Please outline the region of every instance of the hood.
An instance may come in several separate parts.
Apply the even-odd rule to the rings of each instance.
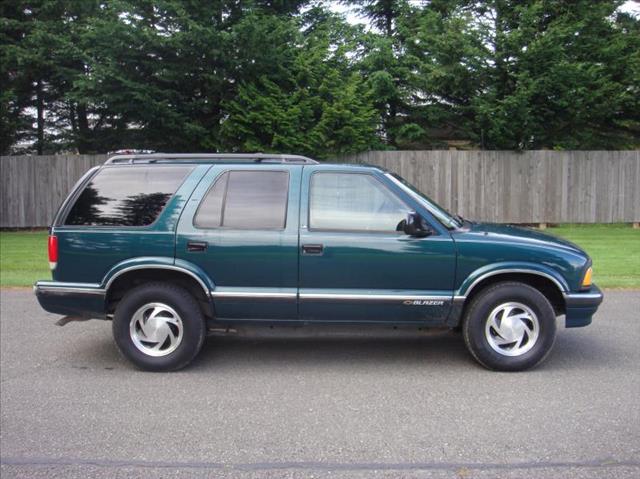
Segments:
[[[470,232],[475,233],[483,233],[489,236],[494,236],[498,239],[509,241],[514,241],[564,249],[582,255],[587,256],[587,254],[578,246],[571,242],[561,238],[529,228],[510,225],[489,223],[472,223],[470,226]]]

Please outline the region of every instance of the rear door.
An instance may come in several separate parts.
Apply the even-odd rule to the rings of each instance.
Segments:
[[[440,323],[445,320],[451,306],[455,269],[455,245],[447,230],[392,184],[381,171],[365,168],[347,167],[305,166],[302,179],[300,241],[301,245],[299,305],[300,319],[310,321],[360,321]],[[403,233],[399,224],[412,209],[433,223],[434,234],[424,238],[411,237]]]
[[[193,263],[205,270],[215,284],[213,296],[217,319],[297,320],[298,242],[298,225],[301,166],[277,165],[214,165],[195,191],[181,218],[176,243],[176,259]]]

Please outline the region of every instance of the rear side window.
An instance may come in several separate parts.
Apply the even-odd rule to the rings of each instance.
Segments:
[[[218,178],[203,200],[195,216],[194,225],[201,228],[216,228],[223,227],[235,229],[284,229],[286,221],[286,214],[289,178],[288,172],[282,171],[243,171],[227,171]]]
[[[193,168],[182,166],[126,166],[101,169],[91,180],[74,203],[65,221],[64,225],[121,226],[147,226],[155,221],[169,200]]]

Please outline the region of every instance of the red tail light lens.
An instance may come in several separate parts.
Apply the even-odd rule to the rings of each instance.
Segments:
[[[48,238],[48,255],[50,268],[53,270],[56,267],[58,259],[58,241],[56,236],[50,235]]]

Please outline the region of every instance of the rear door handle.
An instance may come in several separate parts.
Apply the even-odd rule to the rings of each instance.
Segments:
[[[188,242],[187,245],[187,251],[192,252],[201,252],[206,250],[208,246],[208,243],[204,242]]]
[[[308,255],[322,255],[323,253],[323,245],[321,244],[303,244],[302,246],[302,250],[303,254]]]

